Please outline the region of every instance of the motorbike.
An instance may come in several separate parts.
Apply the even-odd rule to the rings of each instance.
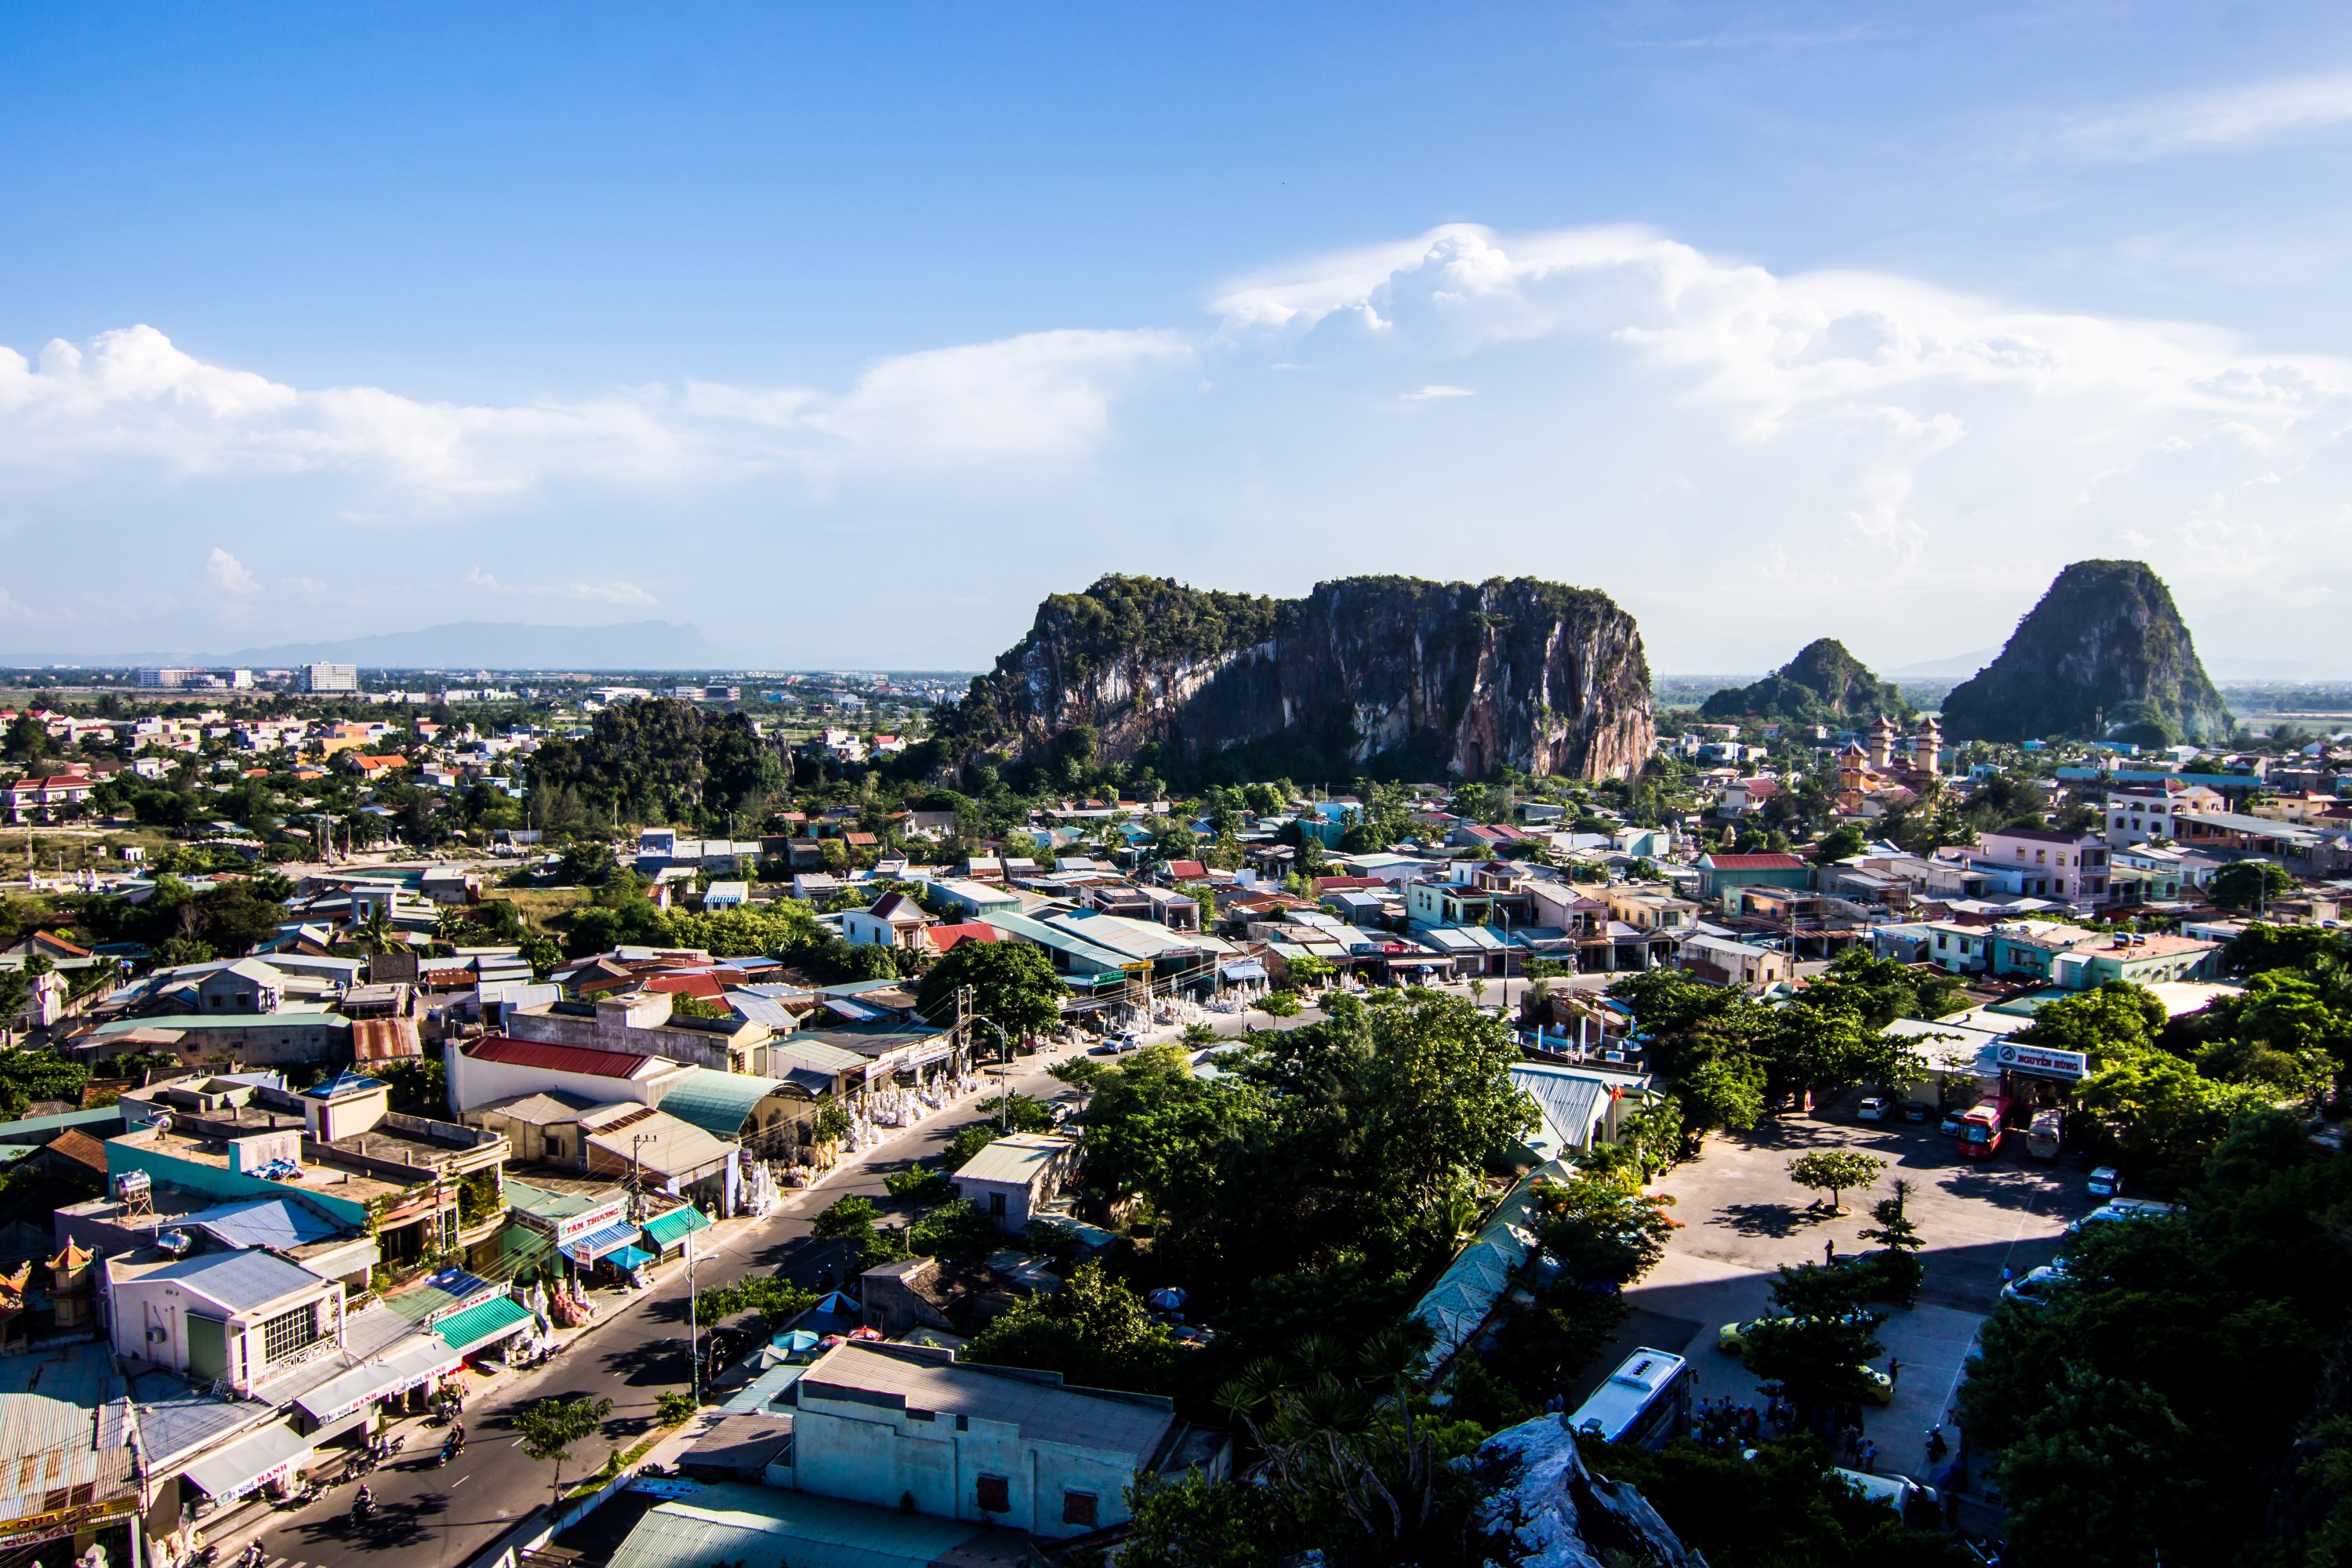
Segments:
[[[1941,1459],[1948,1451],[1948,1445],[1944,1437],[1942,1428],[1938,1426],[1928,1430],[1926,1439],[1927,1458],[1931,1464]]]
[[[453,1439],[443,1443],[436,1460],[436,1468],[445,1468],[461,1450],[459,1446]]]
[[[317,1487],[306,1479],[278,1500],[277,1507],[282,1510],[301,1508],[315,1500],[319,1494]]]
[[[190,1568],[214,1568],[218,1560],[218,1550],[216,1545],[206,1542],[189,1561]]]
[[[350,1515],[352,1523],[355,1525],[362,1524],[372,1520],[375,1512],[375,1504],[372,1495],[364,1488],[352,1503]]]

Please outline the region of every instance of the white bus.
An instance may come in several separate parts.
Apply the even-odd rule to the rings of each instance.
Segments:
[[[1659,1448],[1675,1436],[1686,1434],[1690,1418],[1692,1377],[1686,1359],[1654,1348],[1641,1348],[1629,1357],[1577,1410],[1570,1419],[1571,1429],[1598,1436],[1607,1440]]]

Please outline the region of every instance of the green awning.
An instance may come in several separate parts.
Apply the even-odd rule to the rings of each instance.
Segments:
[[[500,1297],[468,1309],[439,1322],[433,1331],[455,1352],[464,1354],[517,1332],[532,1321],[531,1312],[520,1302],[510,1297]]]
[[[679,1082],[665,1095],[658,1107],[665,1114],[678,1118],[720,1138],[733,1140],[740,1138],[746,1121],[761,1100],[785,1088],[782,1080],[752,1075],[725,1072],[711,1068],[689,1068]]]
[[[644,1222],[641,1227],[645,1237],[660,1250],[667,1250],[695,1232],[711,1227],[711,1222],[694,1205],[687,1205]]]

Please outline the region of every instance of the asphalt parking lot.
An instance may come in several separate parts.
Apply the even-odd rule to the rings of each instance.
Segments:
[[[1755,1381],[1736,1356],[1715,1349],[1718,1326],[1765,1311],[1775,1271],[1782,1266],[1822,1261],[1832,1242],[1841,1258],[1872,1248],[1858,1234],[1898,1175],[1914,1184],[1907,1212],[1924,1237],[1927,1277],[1914,1308],[1890,1307],[1880,1337],[1888,1351],[1875,1364],[1899,1362],[1893,1405],[1864,1408],[1864,1431],[1882,1449],[1882,1470],[1920,1474],[1924,1435],[1948,1410],[1979,1326],[1996,1300],[2006,1266],[2020,1274],[2052,1258],[2065,1224],[2097,1205],[2084,1191],[2084,1173],[2068,1161],[2051,1165],[2027,1160],[2021,1136],[1987,1162],[1962,1161],[1935,1123],[1859,1123],[1847,1105],[1827,1115],[1778,1118],[1746,1134],[1711,1135],[1698,1158],[1677,1166],[1661,1182],[1681,1225],[1660,1264],[1625,1298],[1634,1310],[1620,1345],[1645,1345],[1685,1354],[1695,1363],[1696,1397],[1763,1405]],[[1889,1168],[1871,1190],[1843,1194],[1847,1213],[1834,1217],[1810,1207],[1817,1196],[1789,1179],[1786,1163],[1796,1154],[1825,1148],[1853,1148],[1885,1158]],[[1615,1364],[1606,1356],[1586,1374],[1594,1383]]]

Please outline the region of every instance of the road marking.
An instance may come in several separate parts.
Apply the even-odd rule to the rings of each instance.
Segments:
[[[466,1480],[473,1479],[469,1476],[459,1479],[452,1483],[452,1487],[464,1484]]]

